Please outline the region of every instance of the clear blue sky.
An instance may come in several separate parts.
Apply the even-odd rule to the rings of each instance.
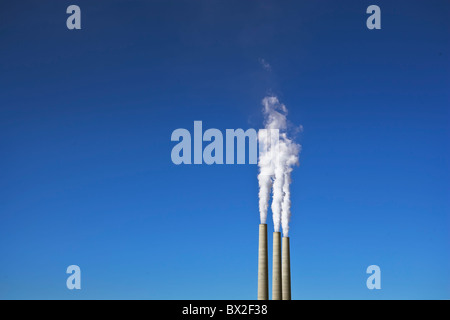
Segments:
[[[213,0],[195,1],[1,1],[0,14],[0,298],[83,299],[256,299],[257,278],[258,194],[256,165],[174,165],[171,161],[171,132],[179,127],[193,131],[193,120],[202,120],[204,128],[258,128],[262,126],[261,101],[268,93],[276,94],[288,108],[290,121],[305,128],[298,140],[302,145],[301,164],[293,173],[291,239],[292,293],[293,299],[379,299],[450,299],[449,172],[449,59],[450,3],[446,1],[217,1]],[[65,9],[73,3],[82,7],[82,30],[67,30]],[[82,290],[73,292],[66,288],[66,267],[72,264],[81,266]],[[373,263],[381,267],[382,290],[372,292],[366,288],[366,268]],[[365,9],[372,4],[381,6],[382,30],[367,30]],[[264,70],[258,61],[262,58],[271,64],[271,72]],[[274,229],[269,218],[269,234]]]

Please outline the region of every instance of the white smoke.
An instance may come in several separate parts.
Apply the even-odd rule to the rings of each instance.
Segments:
[[[298,157],[300,150],[300,145],[292,141],[287,134],[287,109],[284,104],[280,103],[276,96],[265,97],[262,101],[265,120],[264,125],[266,131],[270,133],[275,129],[280,131],[275,142],[273,136],[271,137],[267,134],[258,134],[260,144],[259,171],[258,177],[259,185],[259,203],[261,223],[266,223],[271,189],[273,189],[273,195],[271,208],[273,214],[274,230],[279,233],[281,224],[283,230],[283,234],[286,238],[289,233],[289,225],[291,213],[290,210],[291,203],[290,198],[290,192],[291,174],[294,165],[298,165]]]
[[[272,186],[273,182],[272,179],[274,172],[272,164],[272,159],[270,153],[270,137],[267,131],[259,131],[258,134],[259,146],[260,150],[259,155],[259,163],[258,161],[259,169],[258,179],[259,185],[259,201],[260,219],[262,224],[266,224],[267,220],[267,214]]]

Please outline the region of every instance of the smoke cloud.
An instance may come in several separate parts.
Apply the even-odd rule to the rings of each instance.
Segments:
[[[277,97],[269,96],[262,100],[264,119],[264,128],[267,130],[261,130],[258,136],[260,146],[258,183],[259,181],[259,206],[261,223],[266,223],[271,191],[272,189],[272,201],[271,208],[273,216],[274,230],[279,233],[281,225],[285,238],[289,233],[289,225],[291,214],[290,188],[291,180],[291,173],[295,165],[298,165],[298,159],[301,146],[289,138],[287,132],[287,109],[284,104],[280,103]],[[278,130],[278,134],[273,134],[276,130]]]

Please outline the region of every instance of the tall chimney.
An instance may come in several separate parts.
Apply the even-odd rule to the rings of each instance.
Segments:
[[[285,300],[291,300],[291,290],[290,267],[290,250],[289,237],[283,237],[282,240],[282,295],[282,299]]]
[[[267,224],[259,224],[259,244],[258,267],[258,300],[268,300],[269,296],[268,281],[268,255],[267,232]]]
[[[282,279],[281,246],[281,232],[273,232],[273,258],[272,291],[272,300],[282,300]]]

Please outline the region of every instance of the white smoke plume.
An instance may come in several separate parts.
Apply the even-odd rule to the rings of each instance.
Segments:
[[[298,165],[298,157],[301,147],[289,138],[287,134],[287,109],[284,104],[280,103],[277,97],[272,96],[263,98],[262,104],[264,105],[263,111],[265,119],[264,125],[266,134],[258,134],[260,144],[259,171],[258,179],[259,183],[259,203],[261,223],[266,223],[271,189],[273,190],[273,195],[271,208],[273,216],[274,228],[276,232],[280,232],[280,224],[282,227],[284,236],[287,237],[289,233],[289,225],[291,213],[290,208],[291,203],[290,198],[290,192],[291,174],[294,165]],[[277,129],[280,133],[276,140],[268,135],[273,129]]]
[[[272,186],[273,184],[272,178],[274,173],[270,148],[270,137],[267,130],[261,130],[258,132],[259,148],[259,163],[258,161],[259,169],[258,179],[259,185],[259,203],[260,219],[262,224],[266,224],[267,220],[267,214]]]

